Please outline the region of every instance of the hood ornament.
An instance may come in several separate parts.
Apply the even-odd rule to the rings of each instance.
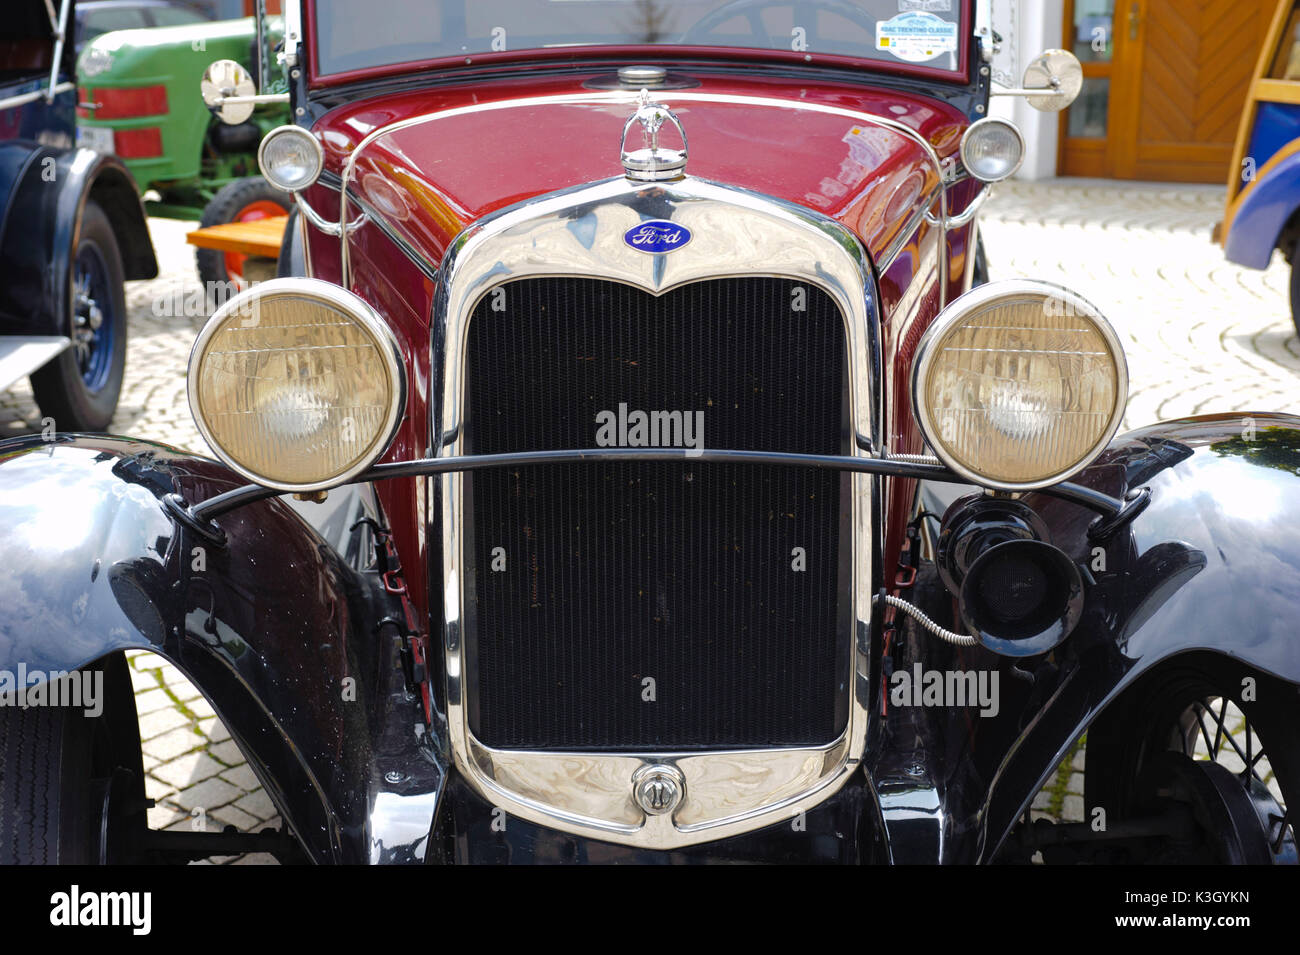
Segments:
[[[688,151],[685,132],[677,116],[665,105],[651,102],[648,89],[643,88],[638,97],[639,107],[625,125],[621,143],[621,159],[628,180],[648,182],[674,180],[684,177]],[[671,123],[681,140],[681,149],[663,148],[659,142],[660,132],[665,123]],[[639,122],[642,128],[643,148],[629,150],[627,140],[634,124]]]

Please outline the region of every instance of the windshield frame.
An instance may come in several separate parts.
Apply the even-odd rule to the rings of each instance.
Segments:
[[[449,56],[375,66],[326,74],[319,73],[314,0],[286,0],[286,5],[301,2],[304,47],[307,61],[306,81],[309,89],[321,89],[411,74],[462,70],[468,66],[479,68],[515,65],[538,66],[547,63],[570,65],[591,60],[665,63],[681,60],[707,60],[769,63],[777,67],[829,67],[850,70],[865,78],[875,73],[938,81],[958,87],[971,85],[971,52],[974,45],[975,0],[955,0],[965,28],[959,28],[958,66],[955,71],[923,64],[840,55],[728,46],[720,47],[666,44],[590,45],[480,53],[464,56]]]

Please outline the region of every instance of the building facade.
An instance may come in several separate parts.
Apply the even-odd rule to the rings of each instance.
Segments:
[[[1022,178],[1041,178],[1058,175],[1187,182],[1225,182],[1241,115],[1259,53],[1278,4],[1277,0],[994,0],[994,25],[1003,40],[994,64],[996,79],[1005,84],[1018,86],[1029,56],[1045,48],[1071,49],[1084,64],[1084,89],[1077,102],[1060,116],[1038,113],[1021,101],[1008,98],[997,100],[992,113],[1014,119],[1025,133],[1031,147]]]

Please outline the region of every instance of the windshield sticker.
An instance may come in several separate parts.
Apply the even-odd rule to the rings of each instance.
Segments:
[[[936,12],[952,12],[952,0],[899,0],[899,12],[921,11]]]
[[[887,21],[879,22],[876,27],[877,48],[902,60],[910,62],[922,62],[957,50],[958,38],[958,24],[947,22],[930,12],[909,12],[900,14]]]

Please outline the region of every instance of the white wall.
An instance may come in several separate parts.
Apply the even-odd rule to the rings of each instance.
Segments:
[[[993,63],[994,76],[1005,85],[1013,82],[1017,88],[1021,85],[1025,66],[1043,50],[1061,47],[1064,28],[1064,5],[1062,0],[994,0],[994,27],[1003,37],[1001,48]],[[1016,177],[1022,179],[1041,179],[1056,176],[1059,114],[1037,111],[1019,97],[993,97],[989,114],[1015,122],[1025,136],[1027,147],[1026,161]]]

